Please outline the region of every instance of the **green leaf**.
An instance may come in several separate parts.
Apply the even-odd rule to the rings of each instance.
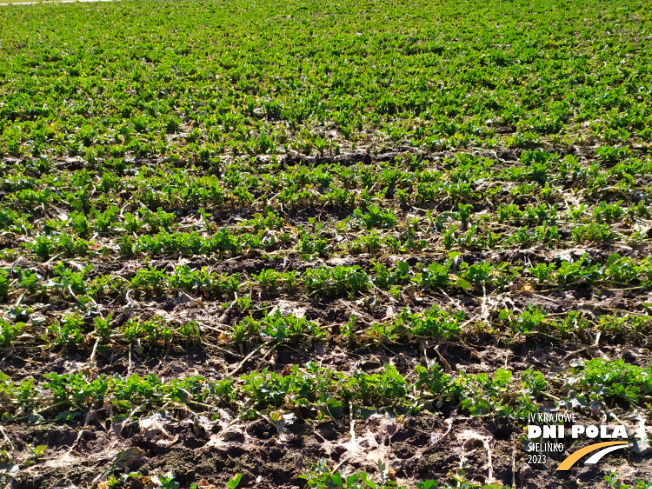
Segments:
[[[228,481],[227,486],[228,489],[236,489],[238,486],[242,478],[242,474],[236,474],[235,476]]]
[[[423,481],[418,483],[417,485],[417,489],[437,489],[438,486],[436,481],[432,480],[426,480],[428,481]]]
[[[346,480],[347,485],[351,485],[355,483],[359,480],[359,476],[356,474],[351,474]]]
[[[508,370],[503,369],[499,369],[495,372],[495,376],[496,382],[497,382],[503,385],[506,385],[510,380],[512,376],[512,372]]]
[[[329,398],[326,402],[328,409],[328,410],[332,416],[337,418],[341,416],[343,411],[342,403],[338,400],[334,398]]]
[[[40,445],[32,449],[32,454],[36,457],[40,457],[44,454],[47,449],[47,446],[43,445]]]
[[[467,281],[465,279],[459,278],[457,280],[457,285],[460,287],[464,289],[468,289],[472,288],[471,284]]]

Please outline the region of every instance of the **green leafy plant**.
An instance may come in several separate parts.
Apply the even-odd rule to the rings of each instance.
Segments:
[[[11,346],[16,338],[20,336],[23,331],[25,327],[25,324],[21,322],[15,323],[15,324],[5,319],[0,318],[0,343],[3,347],[7,347]]]
[[[586,362],[578,362],[572,370],[574,375],[567,381],[569,385],[588,400],[596,400],[605,401],[611,398],[618,398],[633,403],[637,403],[639,396],[652,392],[652,366],[646,369],[625,362],[621,359],[611,360],[604,358],[597,358]]]
[[[83,319],[77,314],[72,314],[63,317],[63,318],[60,322],[56,322],[52,325],[48,327],[49,334],[53,336],[53,342],[58,345],[68,347],[75,348],[79,347],[84,340],[84,334],[82,328],[84,324]]]

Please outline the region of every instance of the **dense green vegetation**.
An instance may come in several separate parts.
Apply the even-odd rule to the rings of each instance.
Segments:
[[[649,13],[646,2],[527,2],[516,8],[509,2],[458,4],[444,2],[258,2],[207,2],[123,3],[107,6],[9,8],[0,13],[3,29],[0,77],[2,84],[2,151],[9,155],[35,157],[74,156],[118,162],[125,157],[165,158],[169,161],[209,163],[222,154],[259,154],[291,151],[326,154],[355,145],[373,143],[375,150],[412,146],[434,149],[480,146],[536,147],[548,141],[563,145],[645,143],[652,139],[650,93]]]

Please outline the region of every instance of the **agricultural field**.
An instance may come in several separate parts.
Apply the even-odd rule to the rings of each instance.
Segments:
[[[14,489],[59,488],[195,489],[582,488],[651,489],[652,483],[652,12],[649,1],[254,0],[133,1],[0,7],[0,486]],[[528,443],[559,441],[528,438],[528,425],[543,414],[575,417],[575,425],[625,425],[629,445],[594,464],[579,462],[568,471],[555,470],[567,456],[601,439],[566,437],[562,451],[532,452]]]

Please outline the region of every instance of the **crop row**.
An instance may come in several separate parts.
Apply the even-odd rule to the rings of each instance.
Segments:
[[[651,164],[648,158],[642,160],[626,150],[604,146],[599,154],[615,151],[615,156],[606,156],[590,164],[581,163],[575,155],[568,154],[562,158],[557,154],[540,151],[523,152],[519,161],[497,171],[491,167],[498,166],[496,160],[464,153],[438,160],[410,155],[398,156],[392,161],[372,165],[368,162],[346,165],[337,162],[325,164],[297,164],[273,159],[269,164],[247,159],[217,165],[206,174],[195,167],[190,171],[164,165],[156,171],[146,165],[132,171],[136,174],[121,176],[112,165],[66,173],[51,170],[31,176],[29,171],[4,166],[7,172],[0,184],[3,204],[12,209],[42,215],[43,206],[64,206],[72,211],[90,214],[112,221],[107,212],[116,214],[111,206],[126,207],[133,214],[142,206],[149,209],[186,210],[209,206],[223,208],[272,203],[288,208],[300,206],[342,208],[368,205],[379,199],[395,199],[399,204],[423,206],[435,202],[451,209],[458,202],[474,203],[501,196],[505,190],[486,182],[508,183],[513,187],[508,194],[520,200],[541,196],[549,200],[561,200],[558,188],[575,188],[594,198],[605,192],[619,193],[628,201],[632,199],[632,190],[643,191],[636,181],[650,173]]]
[[[394,482],[387,468],[383,462],[379,463],[378,473],[375,477],[365,472],[357,472],[347,476],[337,471],[330,470],[325,461],[320,461],[313,467],[311,472],[302,476],[307,482],[308,488],[317,489],[408,489],[407,486],[399,485]],[[464,474],[464,470],[460,469],[455,473],[449,473],[450,483],[439,484],[433,480],[419,481],[411,488],[418,489],[508,489],[508,486],[503,486],[499,484],[480,484],[468,481]],[[610,474],[605,475],[604,478],[612,489],[652,489],[652,479],[646,480],[638,479],[634,481],[632,485],[622,484],[619,479],[618,473],[615,471]]]
[[[82,295],[84,304],[106,297],[121,297],[131,292],[142,297],[157,297],[167,293],[184,291],[208,298],[232,297],[236,291],[250,291],[253,285],[270,294],[288,293],[303,290],[309,295],[318,294],[323,297],[353,297],[363,292],[386,291],[397,298],[410,287],[419,292],[440,289],[451,289],[476,291],[501,290],[518,283],[544,289],[556,288],[637,286],[648,287],[652,278],[652,264],[648,258],[637,260],[614,253],[604,263],[596,262],[585,254],[575,261],[561,260],[554,262],[515,266],[507,262],[493,264],[485,260],[472,264],[461,259],[460,253],[452,252],[445,261],[428,263],[418,262],[412,266],[403,261],[389,266],[375,262],[368,273],[358,265],[330,267],[323,265],[300,272],[265,269],[256,274],[219,274],[208,267],[193,268],[188,265],[179,265],[171,272],[152,267],[139,269],[130,280],[113,275],[100,275],[91,279],[86,276],[92,269],[92,265],[76,268],[61,261],[54,266],[51,278],[43,283],[43,277],[28,269],[0,270],[0,300],[21,291],[28,296],[51,295],[79,300]]]
[[[319,366],[312,361],[301,367],[297,365],[280,375],[267,369],[242,375],[236,380],[230,376],[218,381],[208,381],[199,375],[165,381],[152,374],[142,377],[135,374],[125,377],[116,374],[111,377],[102,374],[90,380],[82,374],[45,374],[45,381],[39,385],[32,378],[16,382],[3,375],[0,391],[4,407],[2,417],[6,420],[36,420],[45,415],[66,421],[75,413],[112,406],[114,415],[130,413],[137,405],[142,410],[174,408],[184,405],[199,411],[215,411],[219,407],[230,407],[246,418],[256,417],[264,413],[273,421],[279,421],[283,411],[303,412],[319,419],[338,419],[347,413],[353,417],[350,407],[388,409],[400,412],[414,412],[422,409],[439,410],[443,405],[456,406],[472,415],[488,415],[526,420],[528,414],[538,412],[538,403],[544,397],[584,408],[594,401],[603,403],[614,398],[632,404],[651,401],[652,388],[652,366],[644,368],[617,360],[595,359],[571,368],[560,395],[569,395],[565,400],[547,391],[548,383],[542,373],[527,369],[517,381],[510,370],[498,369],[492,374],[447,373],[435,363],[426,368],[419,365],[405,378],[393,365],[385,365],[381,373],[368,373],[357,371],[347,374]]]
[[[451,482],[445,482],[441,484],[434,480],[423,480],[410,487],[394,483],[395,476],[383,461],[378,461],[378,473],[372,474],[361,471],[347,474],[330,468],[326,460],[321,460],[314,464],[311,470],[299,476],[306,481],[307,488],[316,489],[476,489],[509,489],[508,487],[496,483],[490,484],[475,483],[468,480],[463,469],[459,469],[454,473],[449,473],[447,478]],[[603,477],[612,489],[652,489],[652,480],[635,479],[632,485],[621,483],[619,474],[615,471]],[[144,477],[138,472],[132,472],[128,475],[123,473],[121,480],[113,476],[109,478],[112,487],[120,488],[128,476],[130,480]],[[174,480],[174,474],[160,477],[162,485],[158,489],[179,489],[180,484]],[[242,474],[237,474],[227,482],[227,489],[237,489],[243,479]],[[208,486],[205,481],[201,488],[210,489],[217,489],[213,486]],[[199,485],[191,484],[189,489],[200,489]]]
[[[213,234],[205,235],[198,233],[163,233],[134,237],[128,234],[113,242],[88,240],[69,234],[43,234],[22,245],[32,252],[34,257],[42,261],[58,257],[69,258],[101,258],[115,251],[123,259],[146,256],[155,257],[182,257],[205,256],[219,258],[261,254],[275,256],[288,253],[307,260],[318,256],[325,258],[340,255],[380,254],[384,253],[401,254],[431,250],[438,251],[455,249],[464,250],[500,250],[513,248],[522,249],[537,247],[555,249],[581,244],[607,245],[618,244],[641,246],[650,241],[645,225],[634,226],[624,233],[619,232],[609,225],[596,223],[573,225],[570,232],[544,222],[541,226],[504,228],[496,232],[486,225],[470,225],[465,231],[455,224],[449,225],[440,232],[433,228],[418,229],[418,223],[412,220],[404,233],[382,233],[372,230],[347,241],[338,232],[311,232],[300,229],[296,232],[271,232],[262,230],[255,234],[235,234],[223,228]],[[16,258],[11,252],[5,251],[5,258]]]
[[[339,221],[316,224],[313,218],[307,222],[318,232],[328,225],[338,231],[353,230],[365,230],[370,231],[406,227],[417,231],[422,228],[432,231],[443,231],[449,223],[456,223],[452,228],[465,230],[471,225],[486,225],[490,223],[518,226],[526,225],[589,224],[612,224],[622,222],[631,222],[640,218],[650,218],[650,212],[644,201],[623,207],[623,201],[617,201],[612,204],[602,201],[593,207],[582,204],[575,209],[560,210],[558,204],[520,205],[512,204],[498,204],[496,212],[477,212],[471,204],[459,204],[451,210],[436,214],[427,210],[422,217],[413,217],[402,223],[396,213],[390,209],[381,209],[378,203],[354,209],[351,215]],[[166,235],[171,235],[171,239],[208,239],[203,236],[196,236],[198,232],[218,232],[217,226],[203,208],[193,216],[197,220],[182,224],[185,219],[178,214],[165,212],[160,208],[154,213],[143,207],[136,215],[129,212],[122,216],[119,209],[114,206],[103,213],[93,211],[87,216],[81,213],[73,212],[58,219],[49,219],[38,222],[47,235],[73,234],[86,239],[92,234],[101,237],[124,234],[135,236],[143,252]],[[285,216],[268,209],[265,214],[255,213],[252,218],[228,227],[222,227],[219,231],[230,235],[235,242],[241,235],[246,243],[254,238],[250,232],[279,231],[296,241],[297,230],[300,238],[306,232],[305,241],[311,240],[310,232],[301,225],[293,227]],[[5,230],[13,233],[30,235],[37,231],[29,217],[7,209],[2,212],[2,225]],[[192,229],[193,233],[186,233],[186,229]]]
[[[212,345],[207,342],[217,331],[220,344],[249,345],[259,343],[297,343],[304,344],[338,338],[333,328],[302,318],[281,315],[279,311],[266,315],[244,297],[239,300],[241,311],[250,315],[232,325],[207,325],[193,321],[166,321],[158,315],[146,320],[139,317],[132,317],[123,324],[116,324],[112,313],[104,317],[95,317],[91,325],[76,312],[45,325],[0,319],[0,346],[6,348],[36,341],[70,350],[88,350],[99,347],[102,353],[107,345],[112,348],[129,347],[140,353],[143,349],[198,344]],[[530,306],[520,312],[505,310],[494,312],[488,322],[466,318],[465,312],[440,309],[437,305],[418,313],[410,313],[406,307],[390,321],[364,323],[354,314],[339,330],[339,338],[356,343],[402,343],[425,339],[459,340],[477,331],[484,331],[489,327],[493,333],[499,333],[518,339],[537,334],[559,339],[572,338],[587,339],[598,332],[613,340],[641,341],[651,331],[652,325],[649,316],[633,314],[590,316],[574,310],[562,315],[550,315],[538,307]]]
[[[642,216],[649,217],[649,209],[641,204],[626,208],[602,202],[587,218],[587,209],[582,204],[578,209],[559,214],[554,206],[541,205],[521,211],[513,204],[500,206],[496,214],[483,214],[474,219],[469,205],[459,204],[458,211],[442,213],[435,218],[428,212],[425,219],[410,218],[400,228],[396,226],[397,217],[389,210],[383,211],[376,205],[368,207],[365,213],[357,208],[353,217],[337,222],[333,226],[315,225],[311,231],[300,225],[296,228],[283,225],[283,219],[270,211],[264,219],[260,213],[244,225],[219,229],[204,216],[197,225],[201,232],[170,232],[171,218],[160,210],[147,220],[156,234],[132,235],[133,230],[142,229],[144,225],[128,213],[123,224],[117,219],[110,225],[112,233],[123,233],[120,239],[114,241],[87,239],[91,225],[83,216],[75,215],[63,221],[48,221],[46,228],[47,232],[21,244],[42,262],[58,256],[67,258],[100,257],[116,251],[121,258],[132,258],[136,256],[237,256],[252,253],[290,253],[309,259],[317,255],[324,257],[340,254],[380,253],[385,252],[404,254],[421,250],[465,249],[486,250],[540,246],[552,249],[579,243],[625,243],[635,246],[645,244],[649,240]],[[628,223],[628,235],[615,230],[612,223],[620,221]],[[160,215],[167,216],[169,223],[159,224]],[[362,232],[357,237],[345,238],[356,232],[362,227]],[[14,256],[8,251],[4,251],[5,257]],[[572,224],[553,225],[574,220]],[[272,223],[268,229],[260,223]]]

